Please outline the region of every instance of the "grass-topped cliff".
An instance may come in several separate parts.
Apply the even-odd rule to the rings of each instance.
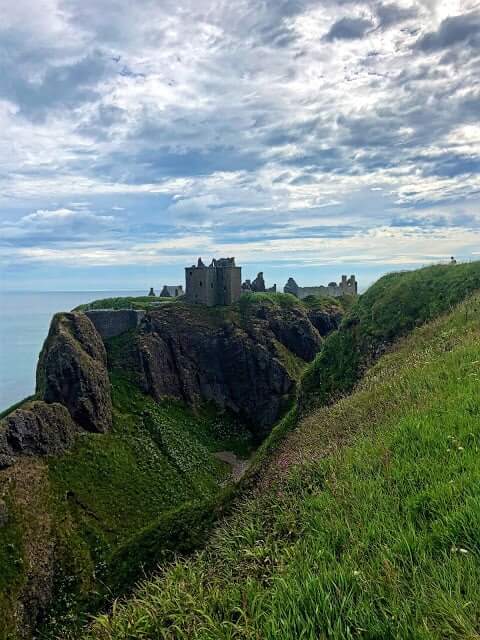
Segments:
[[[248,294],[232,307],[206,308],[177,301],[148,308],[138,327],[103,343],[87,339],[94,327],[83,313],[61,314],[54,321],[40,361],[38,403],[28,403],[6,416],[0,426],[0,467],[5,444],[7,465],[0,473],[0,607],[9,613],[0,622],[0,638],[19,639],[18,619],[27,636],[47,614],[42,637],[79,637],[78,625],[85,613],[132,589],[136,581],[163,564],[162,572],[108,616],[100,617],[89,636],[100,640],[147,638],[281,638],[426,637],[467,637],[475,622],[468,604],[477,595],[469,571],[477,579],[475,531],[476,452],[477,428],[479,301],[471,293],[480,288],[480,262],[387,275],[354,302],[312,298],[301,301],[284,294]],[[233,490],[229,466],[214,454],[227,451],[245,459],[265,435],[244,481]],[[68,410],[74,421],[55,441],[56,419]],[[172,563],[176,553],[187,554],[204,547],[216,521],[220,521],[211,541],[199,555]],[[113,407],[106,412],[101,399],[109,388]],[[31,423],[37,431],[33,441],[24,426]],[[429,609],[435,612],[434,623],[424,623]],[[290,410],[268,436],[271,427],[290,406]],[[112,309],[132,304],[115,300]],[[448,474],[448,487],[441,478],[441,468]],[[56,446],[47,456],[50,441]]]
[[[237,505],[234,515],[221,524],[204,551],[196,556],[175,562],[139,589],[133,598],[116,606],[112,615],[99,617],[87,637],[94,640],[155,639],[223,639],[372,638],[475,638],[478,634],[478,607],[480,576],[480,523],[478,450],[480,445],[480,298],[475,296],[442,317],[418,329],[377,362],[353,393],[332,406],[316,409],[303,418],[266,465],[256,490]]]
[[[177,299],[165,297],[167,298],[148,296],[125,296],[121,297],[117,297],[100,299],[76,306],[75,311],[82,311],[102,309],[110,309],[114,310],[125,309],[130,309],[147,310],[152,308],[161,303],[169,303],[176,302]]]
[[[437,265],[417,270],[389,274],[381,278],[356,300],[344,318],[339,331],[328,338],[322,350],[308,369],[302,380],[301,401],[304,406],[323,404],[332,400],[351,390],[362,374],[391,344],[425,322],[435,318],[451,309],[471,293],[480,288],[480,262],[452,265]]]
[[[41,631],[46,638],[60,632],[64,625],[76,625],[88,613],[113,597],[131,589],[136,580],[178,551],[185,552],[202,546],[214,522],[228,506],[233,460],[248,458],[252,449],[256,422],[255,407],[269,413],[285,409],[302,371],[321,346],[322,336],[337,326],[341,309],[334,301],[323,301],[313,311],[290,296],[247,296],[235,307],[212,309],[193,307],[179,301],[148,309],[142,327],[103,342],[89,319],[82,312],[56,314],[39,360],[35,401],[21,403],[6,414],[0,429],[0,594],[0,609],[7,612],[0,621],[0,639]],[[113,310],[131,302],[114,300]],[[251,417],[245,421],[247,406]]]

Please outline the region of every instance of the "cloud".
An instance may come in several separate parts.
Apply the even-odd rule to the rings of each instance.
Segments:
[[[115,219],[113,215],[100,215],[86,210],[81,204],[78,209],[63,207],[56,209],[39,209],[29,214],[23,216],[16,222],[8,221],[0,224],[0,230],[2,237],[2,242],[7,244],[18,243],[25,245],[34,245],[38,242],[59,243],[57,242],[69,243],[80,238],[87,238],[92,235],[98,238],[99,233],[104,233],[114,227]]]
[[[418,10],[415,6],[405,7],[400,6],[394,3],[387,3],[383,4],[380,4],[376,6],[375,10],[378,21],[378,26],[384,29],[415,18],[418,14]]]
[[[360,260],[398,261],[428,253],[427,230],[449,239],[451,252],[469,251],[479,224],[473,210],[480,205],[480,140],[477,129],[480,104],[480,68],[478,56],[478,16],[474,0],[431,1],[307,0],[243,0],[233,3],[216,0],[140,0],[132,5],[125,0],[46,0],[40,4],[19,0],[4,5],[0,30],[0,228],[3,262],[54,265],[74,254],[79,264],[147,264],[181,264],[194,258],[203,245],[212,253],[238,253],[239,259],[275,263],[298,260],[307,265],[355,256]],[[381,227],[389,253],[375,251],[373,238]],[[435,65],[425,54],[436,53]]]
[[[325,40],[329,41],[340,40],[352,40],[364,37],[367,32],[375,26],[371,20],[364,18],[356,18],[344,17],[335,22],[325,36]]]
[[[437,31],[430,32],[421,37],[416,44],[417,48],[428,53],[448,48],[459,44],[468,45],[476,48],[480,47],[480,12],[471,12],[464,14],[446,18],[442,21]]]

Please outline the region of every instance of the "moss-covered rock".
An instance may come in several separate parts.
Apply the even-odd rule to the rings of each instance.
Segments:
[[[60,454],[72,446],[75,435],[78,430],[67,409],[59,403],[49,404],[42,401],[33,401],[25,404],[20,408],[15,410],[0,422],[0,469],[3,461],[9,458],[13,461],[14,457],[20,455],[35,455]]]
[[[49,403],[57,402],[63,404],[69,411],[75,422],[88,431],[97,432],[107,432],[112,426],[112,407],[105,347],[92,322],[82,313],[59,313],[53,317],[48,335],[39,358],[37,370],[37,395]]]

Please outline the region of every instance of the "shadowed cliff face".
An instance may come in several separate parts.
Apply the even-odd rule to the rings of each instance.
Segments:
[[[219,310],[212,310],[180,304],[166,306],[147,313],[139,330],[131,335],[121,348],[113,343],[109,351],[110,365],[117,370],[129,371],[145,392],[159,400],[166,397],[174,397],[193,405],[203,402],[214,402],[217,406],[242,414],[261,436],[275,423],[295,386],[296,376],[306,362],[314,358],[322,343],[322,335],[337,327],[341,316],[338,307],[323,312],[309,311],[298,303],[285,307],[264,303],[257,303],[247,308],[233,311],[227,315]]]
[[[112,427],[112,408],[105,347],[98,333],[92,323],[83,313],[60,313],[53,317],[48,335],[39,358],[37,370],[37,393],[48,403],[58,402],[66,407],[76,423],[87,431],[106,432]]]
[[[112,427],[112,405],[105,347],[99,335],[91,322],[84,314],[72,313],[61,313],[53,317],[48,335],[39,358],[37,370],[37,387],[36,400],[25,404],[13,411],[0,422],[0,469],[11,466],[18,456],[39,456],[60,454],[73,445],[76,433],[82,429],[94,432],[106,432]]]
[[[67,409],[58,403],[48,404],[42,401],[34,401],[26,404],[13,412],[0,423],[0,469],[12,465],[16,455],[35,455],[58,454],[63,452],[72,446],[75,435],[78,430]]]

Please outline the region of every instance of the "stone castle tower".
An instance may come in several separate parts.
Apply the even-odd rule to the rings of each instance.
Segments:
[[[240,298],[241,292],[241,267],[235,266],[235,258],[231,258],[213,259],[211,263],[207,268],[200,257],[196,266],[194,265],[185,269],[186,283],[186,300],[191,303],[196,304],[204,304],[208,306],[227,305],[234,303]]]

